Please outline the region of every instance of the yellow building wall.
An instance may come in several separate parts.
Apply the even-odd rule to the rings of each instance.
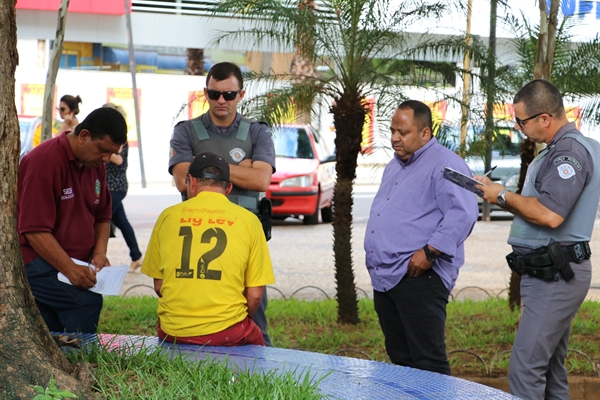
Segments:
[[[71,42],[64,42],[63,47],[63,54],[73,55],[77,55],[78,63],[78,67],[87,66],[100,65],[100,60],[93,57],[93,43]]]

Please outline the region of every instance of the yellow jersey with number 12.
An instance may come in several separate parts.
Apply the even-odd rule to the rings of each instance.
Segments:
[[[158,314],[162,330],[172,336],[190,337],[210,334],[222,331],[247,317],[246,299],[243,294],[244,288],[264,286],[275,282],[271,261],[262,227],[257,216],[230,201],[222,193],[202,192],[195,197],[184,202],[170,207],[163,211],[155,224],[141,271],[150,277],[163,280],[158,307]]]

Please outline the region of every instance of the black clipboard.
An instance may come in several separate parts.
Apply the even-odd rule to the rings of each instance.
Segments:
[[[445,167],[443,171],[443,177],[448,180],[457,185],[479,196],[483,196],[484,192],[476,188],[475,185],[481,185],[486,186],[480,182],[449,167]]]

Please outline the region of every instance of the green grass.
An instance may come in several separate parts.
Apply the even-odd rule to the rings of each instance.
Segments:
[[[292,299],[288,300],[270,300],[267,312],[269,320],[269,332],[274,346],[332,354],[336,352],[341,355],[388,362],[383,337],[371,299],[360,299],[359,304],[360,324],[356,326],[337,324],[337,304],[334,300],[306,301]],[[486,364],[491,365],[495,376],[507,374],[509,354],[515,336],[518,313],[510,311],[507,301],[502,299],[490,299],[482,301],[465,300],[449,302],[447,310],[446,342],[448,352],[455,350],[466,350],[480,355]],[[157,299],[149,297],[110,297],[106,299],[98,332],[137,335],[156,335],[156,315]],[[600,360],[600,304],[596,302],[585,302],[573,322],[569,347],[585,352],[597,364]],[[486,371],[482,364],[474,355],[460,352],[449,356],[454,375],[484,375]],[[590,375],[593,369],[588,360],[574,352],[568,352],[567,364],[572,374]]]
[[[131,400],[146,399],[183,399],[304,399],[309,400],[323,398],[317,387],[319,381],[311,378],[310,371],[302,371],[297,378],[290,371],[279,374],[269,372],[265,374],[255,373],[251,374],[228,366],[227,359],[219,361],[210,358],[198,361],[188,361],[180,354],[157,348],[149,352],[141,352],[131,348],[110,349],[110,345],[103,348],[93,345],[85,347],[79,351],[69,351],[67,357],[74,362],[86,361],[98,366],[95,371],[96,384],[94,389],[107,399]]]

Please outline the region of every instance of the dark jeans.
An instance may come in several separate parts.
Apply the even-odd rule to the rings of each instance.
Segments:
[[[417,277],[406,276],[393,288],[386,292],[374,291],[374,304],[385,338],[386,350],[392,362],[396,364],[450,375],[450,369],[445,350],[445,331],[446,309],[449,293],[437,273],[430,269],[423,274]]]
[[[57,270],[40,257],[25,265],[28,280],[37,305],[50,331],[55,332],[73,332],[92,333],[96,332],[103,301],[102,295],[85,290],[79,289],[73,286],[59,281],[57,277]]]
[[[111,191],[112,203],[112,218],[111,222],[121,231],[128,247],[129,247],[132,261],[137,261],[142,257],[142,253],[140,252],[133,228],[127,218],[122,201],[126,196],[126,192],[117,192]]]

